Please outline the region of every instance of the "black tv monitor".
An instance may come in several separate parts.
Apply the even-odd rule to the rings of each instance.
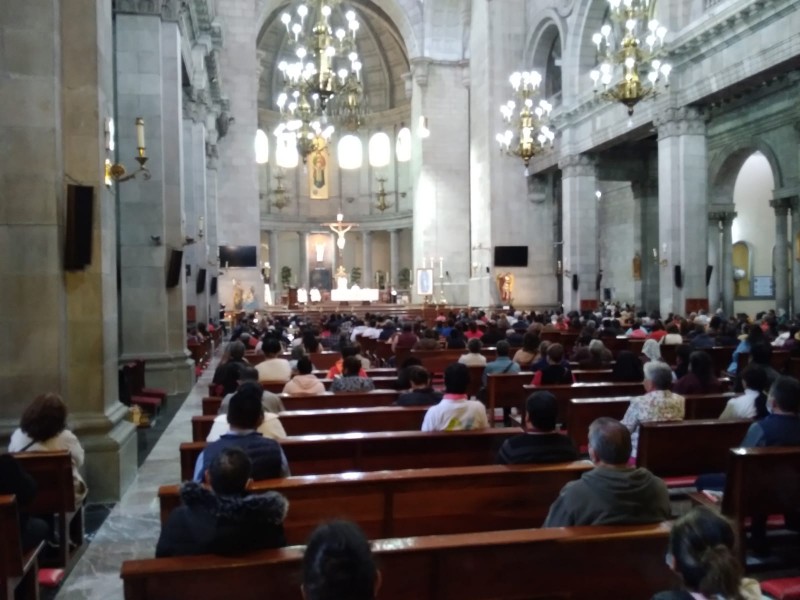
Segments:
[[[219,246],[219,259],[220,267],[224,268],[233,267],[257,267],[257,250],[256,246]]]
[[[494,267],[528,267],[528,246],[495,246],[494,251]]]

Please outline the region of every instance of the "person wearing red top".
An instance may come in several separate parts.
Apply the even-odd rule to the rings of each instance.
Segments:
[[[341,348],[341,353],[342,357],[330,368],[327,374],[327,379],[333,379],[342,376],[344,368],[344,359],[358,354],[359,350],[359,346],[345,346]],[[362,366],[357,376],[365,378],[368,376]]]
[[[480,339],[483,335],[484,332],[479,328],[476,322],[473,321],[469,323],[468,328],[464,335],[466,339]]]
[[[549,346],[547,352],[547,367],[536,371],[531,384],[535,386],[550,385],[568,385],[574,383],[574,376],[569,368],[568,363],[564,364],[564,350],[561,344],[556,343]]]
[[[649,339],[653,339],[660,343],[661,339],[667,335],[667,333],[661,321],[657,320],[652,324],[651,332],[648,337]]]

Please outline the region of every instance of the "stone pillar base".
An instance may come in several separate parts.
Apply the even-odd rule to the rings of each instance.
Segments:
[[[70,422],[73,430],[85,451],[85,460],[83,472],[89,491],[88,502],[105,502],[118,501],[136,476],[138,465],[138,446],[135,426],[127,419],[128,407],[117,402],[106,414],[96,415],[89,413],[77,413],[70,416]]]
[[[137,354],[128,356],[124,354],[120,359],[121,364],[131,360],[140,359],[145,361],[145,387],[164,389],[169,395],[187,394],[195,384],[194,363],[189,357],[188,350],[177,354],[171,355],[166,354],[150,355]]]

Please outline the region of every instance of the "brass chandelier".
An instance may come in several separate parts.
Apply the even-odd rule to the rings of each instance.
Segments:
[[[522,158],[527,176],[530,159],[546,151],[552,144],[556,134],[549,128],[549,116],[553,106],[544,99],[539,99],[540,93],[541,76],[537,71],[514,72],[509,79],[515,98],[500,106],[501,113],[508,128],[502,133],[497,134],[496,139],[502,151],[508,154]]]
[[[620,102],[627,107],[629,116],[633,114],[635,105],[640,101],[656,94],[658,86],[662,83],[667,87],[671,66],[658,58],[668,30],[651,17],[653,0],[609,0],[609,19],[592,38],[597,50],[599,67],[589,72],[596,92],[602,87],[602,95],[605,99]]]
[[[288,132],[296,136],[298,152],[305,163],[308,154],[324,145],[335,129],[329,122],[329,116],[338,119],[348,129],[357,130],[363,115],[363,89],[360,75],[362,66],[356,51],[356,35],[360,27],[356,14],[352,9],[344,13],[345,23],[334,30],[330,22],[333,16],[333,8],[340,6],[340,0],[311,0],[308,4],[300,3],[279,17],[286,28],[289,47],[293,54],[292,58],[279,61],[278,67],[283,77],[283,89],[276,101]]]

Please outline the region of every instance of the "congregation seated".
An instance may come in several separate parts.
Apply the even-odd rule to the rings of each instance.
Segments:
[[[715,346],[715,339],[709,333],[704,325],[700,324],[696,324],[694,333],[691,337],[689,345],[696,350],[710,348]]]
[[[363,531],[356,524],[346,521],[332,521],[320,525],[313,531],[307,543],[303,556],[302,595],[305,600],[336,600],[341,599],[364,600],[372,600],[377,597],[382,581],[382,577],[373,557],[369,541]]]
[[[279,356],[282,352],[282,348],[279,340],[274,337],[268,337],[263,341],[262,350],[265,356],[264,360],[256,365],[259,376],[259,381],[275,381],[288,382],[292,375],[292,369],[289,361]]]
[[[547,365],[535,373],[533,378],[531,384],[536,386],[551,385],[568,385],[574,382],[574,377],[568,365],[564,365],[564,349],[561,344],[555,343],[549,346],[547,352]]]
[[[269,394],[277,400],[277,405],[269,402],[265,408],[263,403],[264,391],[258,381],[244,381],[236,393],[251,395],[262,398],[263,414],[264,418],[257,430],[264,438],[279,439],[287,437],[285,430],[280,421],[277,413],[282,412],[283,405],[279,398],[273,394]],[[222,436],[230,432],[229,416],[226,412],[231,403],[229,401],[225,413],[216,415],[211,429],[206,439],[207,442],[215,442]]]
[[[683,338],[677,325],[673,323],[669,323],[665,328],[666,334],[658,342],[664,345],[679,345],[683,344]]]
[[[597,339],[592,339],[589,343],[587,348],[588,352],[588,356],[577,361],[581,369],[605,369],[609,367],[613,361],[613,355],[601,340]]]
[[[395,404],[399,406],[421,406],[437,404],[442,398],[442,394],[434,390],[431,385],[431,375],[423,366],[413,366],[408,369],[408,377],[411,388],[410,391],[399,394]]]
[[[738,370],[738,356],[743,353],[751,353],[754,346],[764,343],[768,343],[766,336],[758,323],[753,323],[748,327],[746,336],[739,343],[733,352],[731,362],[726,370],[732,374],[737,374]]]
[[[701,350],[692,352],[689,361],[689,372],[681,378],[675,382],[672,388],[674,392],[682,395],[713,394],[720,393],[724,390],[721,384],[714,374],[713,365],[711,358],[707,353]]]
[[[458,362],[470,366],[486,366],[488,360],[481,352],[483,345],[481,339],[477,338],[473,338],[468,341],[467,346],[468,353],[465,354],[459,357]]]
[[[786,376],[781,376],[775,382],[770,389],[767,406],[769,412],[767,416],[751,425],[741,445],[745,447],[800,446],[800,383],[797,379]]]
[[[216,369],[213,378],[213,383],[223,388],[224,394],[230,394],[236,391],[241,374],[241,370],[249,365],[244,358],[246,348],[243,342],[237,340],[229,343],[225,355],[221,358],[220,363]]]
[[[642,363],[636,355],[629,350],[622,350],[617,354],[617,358],[611,370],[611,381],[618,383],[638,383],[644,379],[644,369]]]
[[[71,457],[73,485],[76,503],[80,503],[86,496],[88,490],[79,470],[84,462],[84,450],[75,434],[67,428],[68,407],[58,394],[48,393],[36,397],[23,412],[18,428],[12,433],[8,446],[8,453],[25,452],[39,452],[68,451]]]
[[[284,411],[285,408],[279,396],[267,390],[262,390],[262,404],[264,412],[277,414]],[[237,383],[239,386],[246,382],[259,382],[258,372],[255,367],[247,366],[241,369],[239,379]],[[218,415],[227,415],[230,400],[238,389],[233,392],[229,393],[224,396],[217,412]]]
[[[766,372],[760,365],[749,365],[741,375],[744,387],[744,393],[728,401],[725,408],[719,418],[723,420],[732,419],[746,419],[761,420],[769,414],[766,406],[767,398],[768,381]]]
[[[633,455],[635,458],[638,441],[640,423],[647,421],[676,421],[683,420],[685,415],[685,399],[680,395],[671,392],[672,378],[672,372],[667,363],[652,361],[644,364],[644,381],[645,395],[631,399],[629,406],[622,420],[623,424],[631,431]]]
[[[767,377],[768,387],[771,387],[781,374],[772,367],[771,360],[773,349],[771,345],[765,341],[752,346],[750,353],[750,360],[748,365],[757,365],[765,370]]]
[[[411,389],[411,384],[409,376],[410,374],[410,369],[415,366],[422,366],[422,362],[417,356],[408,356],[403,362],[397,370],[397,378],[396,389],[400,391],[405,391]]]
[[[673,370],[673,380],[676,381],[686,376],[689,372],[690,359],[692,352],[691,346],[687,344],[680,344],[675,351],[675,366]]]
[[[338,359],[334,365],[329,370],[327,374],[327,379],[335,379],[341,376],[343,372],[344,360],[350,356],[357,357],[359,353],[359,347],[355,345],[345,345],[340,348],[340,351],[342,358]],[[359,376],[366,377],[367,375],[362,363]]]
[[[696,507],[674,522],[670,532],[667,559],[669,567],[678,574],[683,584],[683,589],[664,591],[653,596],[652,600],[690,600],[719,598],[745,600],[760,600],[762,596],[758,580],[743,577],[743,568],[735,552],[736,540],[734,530],[729,521],[708,507]]]
[[[457,325],[453,326],[446,338],[446,349],[465,349],[467,341],[461,328]]]
[[[540,342],[537,354],[534,360],[530,365],[529,369],[534,372],[536,372],[546,367],[547,365],[547,351],[552,342],[545,340]]]
[[[652,339],[646,339],[644,343],[639,357],[643,364],[653,361],[658,362],[663,362],[659,343]]]
[[[480,338],[484,346],[490,347],[491,346],[496,346],[497,343],[502,340],[506,340],[506,336],[505,331],[507,327],[504,328],[500,326],[498,321],[491,320],[487,322],[486,330]],[[504,320],[506,325],[508,320]]]
[[[522,339],[522,346],[515,354],[512,360],[518,364],[524,369],[528,368],[536,359],[540,342],[538,335],[532,332],[526,332]]]
[[[480,329],[477,322],[473,320],[468,324],[467,329],[464,333],[464,337],[468,340],[477,338],[478,339],[482,338],[484,334],[484,330]]]
[[[25,553],[35,548],[50,535],[50,527],[45,520],[26,514],[26,508],[36,495],[36,483],[30,475],[25,472],[17,460],[11,454],[0,454],[0,496],[7,495],[14,495],[19,509],[19,522],[22,550]]]
[[[588,443],[589,457],[596,467],[581,475],[580,479],[566,484],[550,508],[543,527],[556,527],[590,525],[628,525],[655,523],[670,519],[669,495],[665,483],[645,468],[628,467],[632,448],[631,434],[623,424],[609,417],[600,417],[589,426]]]
[[[229,431],[213,442],[207,444],[196,460],[194,474],[194,481],[201,482],[212,461],[226,448],[235,447],[242,449],[248,456],[252,464],[252,477],[257,480],[289,476],[288,463],[281,447],[275,440],[265,437],[258,431],[264,420],[261,387],[250,383],[245,383],[230,400],[227,413]]]
[[[445,368],[444,375],[445,392],[440,402],[428,409],[422,424],[422,431],[451,431],[484,429],[489,427],[485,406],[481,401],[467,399],[467,391],[470,380],[469,368],[465,365],[458,363],[454,363]]]
[[[306,356],[297,360],[297,374],[293,376],[291,380],[287,382],[282,391],[286,394],[293,395],[315,395],[324,394],[326,390],[323,382],[313,374],[313,366],[310,359]]]
[[[495,360],[487,363],[484,370],[482,384],[487,385],[487,376],[491,374],[515,374],[521,371],[520,364],[513,362],[509,357],[510,347],[507,341],[499,341],[496,347],[496,356]]]
[[[506,440],[501,447],[496,458],[497,464],[525,464],[570,462],[578,459],[578,453],[572,439],[555,431],[558,407],[555,395],[546,391],[539,391],[530,395],[526,401],[527,432]]]
[[[401,328],[400,332],[395,334],[392,338],[391,343],[392,352],[396,353],[397,349],[410,349],[414,347],[418,340],[417,335],[413,332],[413,327],[411,323],[405,323]]]
[[[439,348],[438,333],[433,329],[428,328],[424,331],[422,336],[412,347],[413,350],[438,350]]]
[[[363,371],[362,364],[357,356],[349,356],[343,360],[343,370],[341,376],[334,379],[331,385],[330,392],[367,392],[375,389],[375,385],[371,378],[362,375]]]
[[[227,447],[215,456],[204,473],[206,487],[196,482],[185,482],[180,491],[182,505],[172,511],[163,526],[156,548],[156,558],[208,554],[233,555],[264,549],[277,548],[286,546],[283,525],[288,509],[288,500],[278,492],[268,492],[261,494],[245,494],[251,480],[252,464],[246,453],[239,448]]]

